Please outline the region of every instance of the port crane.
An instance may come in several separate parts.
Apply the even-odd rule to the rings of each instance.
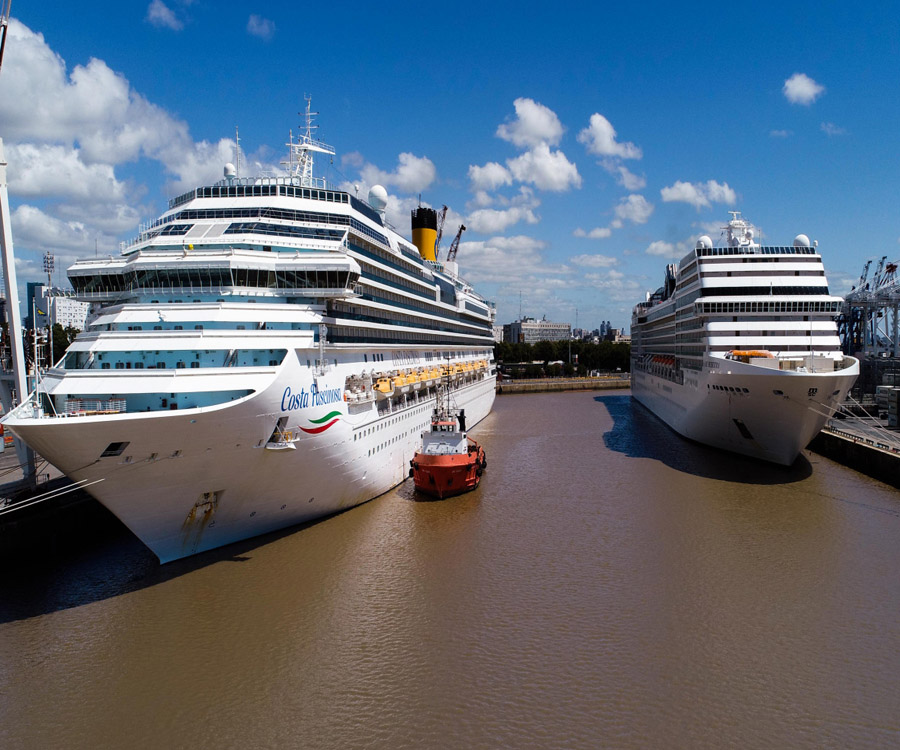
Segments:
[[[439,258],[439,252],[442,236],[443,228],[448,210],[448,206],[444,205],[443,206],[439,216],[437,224],[437,230],[434,248],[434,255],[436,262]]]
[[[448,251],[447,262],[455,262],[459,244],[462,233],[466,230],[466,226],[461,224],[452,242]]]

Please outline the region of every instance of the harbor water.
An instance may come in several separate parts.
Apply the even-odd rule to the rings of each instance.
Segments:
[[[86,548],[30,556],[4,572],[0,584],[0,748],[190,747],[407,748],[880,748],[900,746],[900,495],[898,491],[807,451],[787,470],[682,440],[622,391],[501,395],[491,415],[471,432],[487,449],[488,468],[477,491],[444,502],[418,498],[410,481],[365,505],[327,519],[163,566],[124,530]]]

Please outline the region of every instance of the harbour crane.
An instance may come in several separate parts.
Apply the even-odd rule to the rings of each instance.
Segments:
[[[434,248],[434,257],[436,262],[439,258],[439,250],[442,237],[442,233],[444,224],[448,210],[448,206],[443,205],[441,212],[438,219],[436,236]]]
[[[456,257],[461,236],[466,229],[466,225],[460,225],[458,231],[451,244],[448,253],[447,262],[454,262]]]

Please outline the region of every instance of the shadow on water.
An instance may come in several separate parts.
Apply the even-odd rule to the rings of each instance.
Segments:
[[[655,459],[678,471],[708,478],[749,484],[768,485],[784,484],[802,481],[812,474],[812,465],[802,453],[791,466],[787,467],[717,449],[685,438],[677,433],[629,395],[601,395],[594,399],[605,406],[613,420],[613,428],[603,436],[607,449],[633,457]]]
[[[248,562],[251,558],[246,554],[257,548],[334,518],[338,513],[238,542],[162,565],[156,556],[123,525],[117,521],[82,544],[76,538],[60,544],[57,539],[36,540],[33,551],[19,555],[13,560],[4,560],[0,575],[0,624],[26,619],[97,602],[163,583],[219,562]]]

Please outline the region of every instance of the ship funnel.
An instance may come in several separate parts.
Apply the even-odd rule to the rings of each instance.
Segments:
[[[425,260],[435,261],[435,243],[437,235],[437,212],[431,208],[419,206],[411,212],[411,218],[412,240],[419,251],[421,257]]]

